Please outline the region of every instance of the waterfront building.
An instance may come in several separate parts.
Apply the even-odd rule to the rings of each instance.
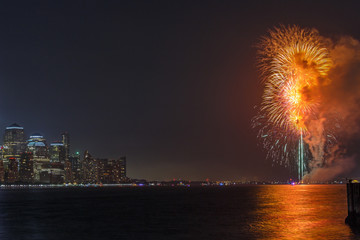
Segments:
[[[112,183],[113,178],[112,175],[111,168],[109,164],[109,160],[107,159],[96,159],[97,163],[97,179],[99,183],[106,183],[104,184]]]
[[[125,181],[126,179],[126,156],[123,156],[116,160],[113,160],[113,167],[114,181],[115,183],[119,183]]]
[[[0,183],[4,183],[5,181],[5,171],[2,157],[0,160]]]
[[[55,162],[56,163],[49,163],[51,162],[42,164],[42,167],[39,176],[40,177],[39,181],[42,183],[57,184],[61,184],[65,182],[64,176],[65,176],[64,168],[64,164]]]
[[[97,159],[97,172],[96,170],[97,176],[97,181],[105,184],[116,183],[120,183],[126,181],[126,157],[124,156],[117,159]]]
[[[26,144],[25,140],[24,131],[23,127],[19,126],[19,125],[15,123],[11,125],[7,127],[6,127],[4,135],[4,144],[2,150],[3,163],[4,165],[5,171],[7,170],[9,162],[9,158],[14,158],[19,159],[19,158],[21,154],[25,149]]]
[[[5,181],[8,183],[14,183],[18,181],[19,179],[18,164],[18,160],[14,157],[9,157],[8,160],[9,160],[8,167],[8,171],[6,173],[5,177]]]
[[[68,161],[70,156],[70,137],[68,132],[65,132],[61,134],[61,139],[63,140],[61,140],[65,149],[65,160]]]
[[[41,134],[35,133],[34,135],[33,133],[27,141],[27,152],[31,152],[33,155],[34,159],[39,158],[48,158],[48,150],[46,142],[46,140]]]
[[[65,160],[64,168],[65,178],[64,178],[66,183],[73,183],[74,181],[74,177],[72,171],[71,163],[68,159],[66,162]]]
[[[33,156],[31,152],[25,152],[21,154],[19,165],[19,178],[20,182],[25,183],[33,183],[34,179],[33,159]]]
[[[70,162],[73,179],[73,181],[77,182],[81,182],[82,168],[82,163],[80,159],[80,155],[79,152],[76,152],[76,153],[70,156],[69,158],[69,162]]]
[[[57,141],[51,143],[49,149],[50,162],[59,162],[64,164],[66,159],[66,152],[65,147],[63,143],[64,142]]]
[[[84,157],[82,165],[82,182],[87,183],[97,183],[98,181],[98,168],[96,159],[95,159],[91,156],[87,150],[84,153]]]
[[[35,133],[37,134],[32,134],[28,140],[27,141],[27,152],[31,152],[33,157],[34,180],[34,182],[41,182],[40,178],[40,174],[42,171],[42,165],[50,163],[47,144],[46,145],[46,140],[41,134]]]

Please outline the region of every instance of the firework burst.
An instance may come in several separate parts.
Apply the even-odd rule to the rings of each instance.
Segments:
[[[319,106],[321,103],[321,97],[318,93],[317,89],[329,83],[328,73],[331,68],[332,64],[326,43],[316,30],[306,29],[302,29],[296,26],[288,27],[281,26],[270,31],[268,36],[262,38],[259,46],[258,57],[259,67],[264,85],[264,91],[258,115],[253,118],[253,127],[259,128],[259,132],[258,136],[268,151],[268,157],[272,158],[279,163],[287,165],[293,165],[298,159],[300,147],[302,157],[309,159],[310,152],[308,146],[302,144],[303,139],[310,135],[308,123],[312,120],[319,119]],[[332,134],[325,131],[325,136],[329,135],[330,140],[335,139]],[[299,148],[299,141],[301,141],[301,145]]]

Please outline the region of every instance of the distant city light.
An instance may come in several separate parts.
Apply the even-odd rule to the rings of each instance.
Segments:
[[[31,135],[30,138],[43,138],[43,136],[39,135]]]
[[[54,146],[64,146],[64,144],[62,143],[52,143],[49,145]]]
[[[82,184],[86,184],[86,186],[103,186],[103,184],[120,184],[130,182],[126,176],[126,156],[119,157],[118,159],[105,159],[93,158],[86,150],[83,159],[80,159],[80,151],[76,151],[76,154],[70,154],[70,141],[69,134],[65,132],[61,134],[61,140],[54,141],[48,144],[45,137],[38,133],[31,134],[27,140],[23,128],[16,124],[14,124],[6,128],[4,136],[4,143],[0,148],[1,152],[0,161],[0,184],[14,184],[17,186],[28,186],[31,184],[51,184],[67,186]]]
[[[7,130],[16,129],[23,129],[23,127],[6,127]]]

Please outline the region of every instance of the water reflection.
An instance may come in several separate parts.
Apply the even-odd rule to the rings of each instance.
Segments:
[[[11,190],[0,191],[0,239],[30,239],[43,240],[85,239],[89,240],[108,239],[146,239],[197,240],[201,239],[212,240],[224,239],[228,240],[283,239],[357,239],[358,235],[353,232],[344,222],[347,213],[345,185],[327,185],[271,186],[243,185],[236,187],[167,188],[95,188],[63,189]]]
[[[252,231],[257,232],[260,239],[355,239],[355,235],[347,225],[345,225],[344,220],[347,214],[346,195],[346,187],[343,185],[297,185],[295,186],[285,185],[283,186],[271,186],[261,187],[257,193],[258,203],[258,207],[256,211],[257,220],[252,226]]]

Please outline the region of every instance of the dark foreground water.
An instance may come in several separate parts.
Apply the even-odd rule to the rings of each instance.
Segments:
[[[203,239],[207,240],[214,239],[337,239],[355,239],[359,237],[343,222],[347,214],[346,185],[302,185],[296,186],[284,185],[282,186],[250,186],[228,187],[178,188],[95,188],[7,190],[0,190],[0,239],[44,239],[48,240],[57,239],[134,239],[138,240],[147,239]]]

